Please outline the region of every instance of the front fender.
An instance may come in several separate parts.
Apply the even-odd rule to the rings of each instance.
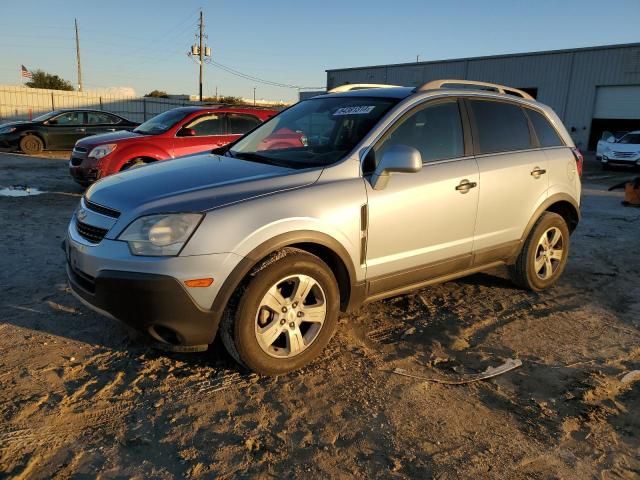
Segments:
[[[115,155],[106,162],[104,169],[107,175],[119,172],[126,163],[136,158],[142,157],[151,158],[157,161],[171,158],[170,153],[161,148],[151,145],[137,146],[134,145],[125,147],[121,151],[116,150]]]

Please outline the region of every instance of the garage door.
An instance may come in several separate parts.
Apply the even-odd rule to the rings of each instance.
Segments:
[[[601,119],[640,119],[640,85],[634,85],[630,86],[603,86],[597,88],[595,105],[593,117]]]

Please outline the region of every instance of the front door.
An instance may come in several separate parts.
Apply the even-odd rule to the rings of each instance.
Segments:
[[[366,255],[367,276],[371,295],[441,276],[470,266],[479,189],[478,169],[474,158],[465,154],[464,130],[458,102],[455,98],[428,102],[406,114],[374,148],[376,160],[382,158],[387,147],[394,145],[407,145],[415,148],[421,153],[423,164],[421,172],[392,174],[385,189],[375,191],[367,181],[368,209],[369,216]]]
[[[48,121],[47,126],[47,149],[72,149],[78,139],[87,136],[86,127],[85,112],[70,111],[61,114]]]
[[[209,113],[198,117],[188,122],[178,131],[174,140],[173,153],[173,157],[178,157],[202,152],[214,149],[227,143],[226,138],[226,122],[225,115],[221,113]],[[185,134],[188,130],[192,130],[195,135],[186,136]]]

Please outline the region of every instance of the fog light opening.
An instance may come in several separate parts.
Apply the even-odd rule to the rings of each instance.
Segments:
[[[149,328],[149,332],[151,336],[160,342],[176,346],[182,343],[181,339],[177,332],[170,328],[162,325],[154,325]]]

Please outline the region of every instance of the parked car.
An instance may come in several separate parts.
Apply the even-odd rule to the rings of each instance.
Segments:
[[[495,85],[461,81],[438,81],[416,88],[382,88],[330,93],[294,105],[225,148],[175,161],[159,163],[104,179],[87,189],[70,223],[66,239],[67,271],[72,291],[89,307],[122,321],[151,337],[162,348],[180,351],[205,350],[219,332],[229,353],[246,367],[263,374],[281,374],[303,366],[319,355],[337,328],[339,311],[351,311],[361,304],[505,264],[515,284],[537,292],[556,284],[567,264],[571,235],[578,223],[583,159],[555,112],[521,91]],[[304,134],[307,144],[286,148],[264,148],[265,140],[281,129]]]
[[[39,153],[45,150],[70,150],[78,140],[86,136],[131,129],[135,128],[138,124],[116,114],[96,110],[80,109],[78,110],[56,110],[37,117],[30,121],[11,122],[0,125],[0,147],[15,150],[20,150],[24,153],[31,155]]]
[[[119,132],[90,137],[77,142],[71,154],[69,166],[71,176],[80,184],[86,186],[103,177],[125,170],[161,160],[165,160],[213,149],[226,145],[278,113],[278,110],[244,107],[181,107],[167,111],[152,118],[131,131]],[[299,134],[296,143],[300,145]]]
[[[598,142],[596,156],[600,161],[603,168],[606,169],[614,165],[625,166],[640,166],[640,131],[632,131],[617,137],[617,136],[608,132],[603,132],[603,138]]]

